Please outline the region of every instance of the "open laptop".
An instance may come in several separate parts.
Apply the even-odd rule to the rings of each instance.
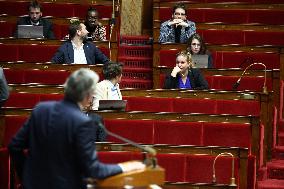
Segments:
[[[208,55],[192,55],[192,58],[194,67],[199,68],[208,68]]]
[[[17,26],[18,28],[18,32],[17,37],[20,38],[44,38],[43,33],[43,26],[24,25],[19,25]]]
[[[126,107],[127,101],[128,100],[99,100],[99,105],[98,110],[119,110],[124,111]]]

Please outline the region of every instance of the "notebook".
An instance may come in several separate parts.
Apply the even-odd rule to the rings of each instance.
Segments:
[[[98,110],[120,110],[124,111],[126,107],[127,101],[128,100],[99,100],[99,105]]]
[[[208,68],[208,55],[192,55],[192,58],[194,67],[199,68]]]
[[[18,36],[16,37],[21,38],[44,38],[43,33],[43,26],[24,25],[19,25],[17,26],[18,28]]]

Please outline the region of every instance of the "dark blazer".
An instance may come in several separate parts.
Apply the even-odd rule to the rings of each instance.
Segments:
[[[42,18],[39,21],[39,25],[42,26],[43,26],[43,32],[44,38],[49,39],[55,39],[55,37],[53,31],[53,24],[48,19]],[[18,21],[17,20],[17,25],[32,25],[31,20],[30,22],[30,17],[28,16],[24,17],[20,17]],[[16,26],[16,31],[14,35],[16,37],[17,37],[18,31]]]
[[[192,89],[197,90],[208,89],[208,84],[204,77],[203,76],[201,72],[198,68],[193,68],[189,69],[188,75],[187,77],[189,78],[191,85]],[[164,88],[167,89],[178,89],[179,87],[179,80],[180,76],[178,73],[176,77],[172,77],[171,75],[167,75],[166,78]]]
[[[58,102],[44,102],[37,105],[32,112],[31,116],[14,137],[8,147],[12,158],[14,160],[20,179],[22,177],[23,189],[78,189],[82,188],[83,183],[82,179],[88,177],[99,178],[103,178],[117,174],[122,172],[121,168],[116,164],[103,164],[97,158],[97,154],[95,145],[96,137],[96,131],[97,127],[92,120],[80,110],[79,105],[66,99]],[[24,149],[28,150],[27,156],[24,156]]]
[[[92,42],[86,41],[88,42],[84,42],[83,48],[84,50],[87,62],[87,64],[96,64],[100,63],[103,64],[109,62],[109,59],[97,48],[93,42]],[[61,45],[51,60],[51,62],[56,63],[62,63],[69,64],[74,63],[74,52],[73,47],[71,41],[67,41]]]

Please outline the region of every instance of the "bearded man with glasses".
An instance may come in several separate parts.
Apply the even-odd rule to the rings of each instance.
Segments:
[[[161,24],[159,42],[162,43],[170,42],[173,43],[186,43],[191,36],[195,33],[196,33],[196,27],[194,22],[187,20],[187,16],[186,9],[184,5],[185,4],[176,4],[173,8],[173,10],[172,19],[168,20]]]

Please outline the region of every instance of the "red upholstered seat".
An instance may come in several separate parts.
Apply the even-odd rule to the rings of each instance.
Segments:
[[[284,32],[274,32],[256,31],[246,31],[244,32],[245,38],[245,44],[248,45],[276,45],[280,46],[284,44]]]
[[[161,22],[163,22],[172,18],[172,8],[170,7],[160,7],[159,10],[159,18]]]
[[[3,189],[10,189],[10,184],[11,180],[10,175],[10,160],[9,153],[7,149],[8,148],[0,148],[0,180],[0,188]]]
[[[182,145],[203,145],[201,144],[202,138],[202,123],[194,122],[187,122],[167,121],[157,121],[155,122],[154,131],[154,144],[161,144]]]
[[[257,101],[236,100],[217,100],[217,108],[216,106],[217,112],[215,113],[220,114],[225,114],[242,115],[248,115],[259,116],[260,114],[260,103]]]
[[[65,36],[69,34],[69,25],[67,24],[53,24],[53,30],[55,37],[55,38],[60,40],[64,39]],[[51,60],[51,57],[50,58]]]
[[[27,9],[29,2],[30,1],[0,1],[0,14],[5,14],[10,15],[19,16],[27,14]]]
[[[3,141],[3,146],[7,147],[10,142],[12,138],[18,131],[22,126],[24,124],[28,117],[27,116],[13,115],[7,116],[6,114],[5,119],[5,129]]]
[[[22,44],[18,46],[19,50],[19,60],[23,61],[32,62],[49,62],[55,53],[59,46],[60,45],[42,45],[32,44],[34,45],[26,44]],[[33,53],[33,52],[37,52],[38,53]]]
[[[228,44],[238,44],[243,45],[245,44],[244,37],[244,32],[240,30],[214,30],[216,29],[201,30],[197,29],[198,34],[199,33],[201,32],[203,37],[206,42],[206,43],[213,44],[217,44],[221,45]],[[216,36],[221,36],[219,37]]]
[[[139,120],[121,120],[105,119],[105,125],[108,130],[123,137],[127,138],[134,141],[134,142],[148,144],[153,144],[154,139],[154,125],[153,121]],[[114,142],[124,143],[124,142],[111,136],[107,136],[107,141]]]
[[[3,61],[17,61],[18,59],[18,45],[10,44],[1,44],[0,42],[0,60]]]
[[[269,69],[279,69],[280,67],[280,56],[278,53],[264,52],[250,52],[230,51],[231,52],[225,51],[217,51],[215,56],[214,58],[214,62],[215,68],[244,68],[248,66],[250,64],[254,62],[260,62],[266,65],[268,70]],[[252,67],[254,68],[252,69],[263,69],[263,67],[258,65],[256,65]]]
[[[203,99],[185,98],[174,98],[173,103],[173,112],[186,113],[199,113],[214,114],[217,112],[216,105],[216,100],[208,99]]]
[[[213,168],[213,164],[215,157],[216,156],[202,155],[187,155],[186,159],[185,180],[186,182],[201,183],[212,183]],[[230,157],[220,157],[216,160],[215,167],[216,180],[218,184],[229,184],[230,182],[231,175],[232,169],[232,158]],[[239,178],[238,171],[239,163],[238,159],[234,159],[235,164],[234,167],[234,177],[235,175],[237,186],[239,182]]]
[[[219,146],[238,147],[250,148],[251,132],[251,128],[250,124],[227,123],[226,123],[204,123],[203,136],[203,145],[206,146]]]
[[[5,102],[4,107],[9,107],[26,108],[33,108],[40,100],[40,95],[36,94],[26,93],[20,93],[12,92],[9,97],[7,101]]]
[[[58,101],[63,99],[64,98],[64,94],[40,94],[40,101],[47,101],[54,100]]]
[[[181,49],[171,49],[169,50],[160,50],[160,61],[158,66],[162,66],[173,67],[176,65],[176,56],[178,52],[180,52]]]
[[[204,21],[207,22],[220,22],[225,23],[236,24],[247,23],[248,15],[248,11],[240,9],[241,10],[227,9],[219,9],[215,8],[217,9],[208,9],[204,10]]]
[[[99,151],[98,153],[98,157],[101,162],[106,163],[119,163],[127,161],[136,160],[142,160],[142,156],[143,157],[142,153],[137,152],[119,151]]]
[[[25,82],[27,83],[31,83],[50,84],[64,84],[64,83],[69,75],[70,75],[70,72],[65,70],[25,70]]]
[[[158,112],[172,112],[173,110],[173,99],[171,98],[159,98],[137,97],[133,97],[127,96],[129,97],[124,97],[122,98],[128,101],[127,104],[126,110],[129,111],[139,111]]]
[[[44,16],[62,17],[65,18],[74,17],[74,13],[75,11],[79,6],[79,4],[69,3],[58,3],[48,2],[44,2],[40,4],[42,5],[44,11],[43,12]]]
[[[5,76],[6,79],[8,84],[20,84],[25,82],[25,74],[23,70],[19,70],[7,68],[4,68],[4,72]]]
[[[248,22],[251,23],[258,23],[272,25],[282,25],[284,24],[284,20],[282,19],[284,16],[284,11],[282,10],[271,10],[263,9],[265,10],[257,9],[259,10],[254,10],[250,12],[249,11],[249,15]],[[283,2],[284,1],[280,2],[283,3]],[[272,3],[271,0],[270,2]]]
[[[232,90],[233,88],[234,83],[236,83],[239,78],[239,76],[219,76],[215,75],[217,76],[206,76],[206,80],[212,80],[212,82],[208,84],[210,89],[225,90]],[[252,76],[248,77],[244,77],[241,79],[239,87],[238,86],[237,90],[242,90],[259,91],[263,91],[264,79],[264,77],[261,77]],[[272,90],[272,80],[271,78],[267,78],[266,84],[269,92],[270,91]]]
[[[174,154],[157,154],[157,156],[158,164],[165,169],[165,172],[166,176],[165,181],[172,182],[185,182],[186,156],[185,154],[176,154],[172,153]]]
[[[3,38],[12,37],[14,33],[16,25],[15,24],[15,23],[8,22],[4,21],[0,21],[0,28],[3,28],[0,31],[0,37]]]

